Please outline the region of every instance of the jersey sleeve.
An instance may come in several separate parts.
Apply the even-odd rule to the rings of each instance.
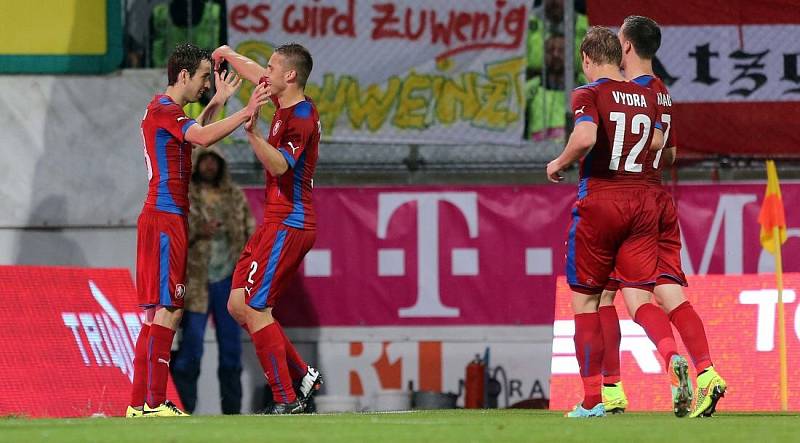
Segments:
[[[664,147],[669,148],[677,146],[677,135],[675,131],[673,119],[673,115],[671,113],[671,108],[665,107],[661,109],[662,113],[660,119],[662,123],[666,138]]]
[[[317,125],[312,117],[311,106],[309,102],[302,102],[295,110],[293,116],[289,120],[284,130],[279,143],[276,147],[283,155],[287,162],[290,168],[294,168],[295,164],[303,153],[307,144],[312,138],[312,136],[317,129]]]
[[[657,105],[658,101],[657,96],[655,92],[651,90],[648,90],[647,99],[651,103],[655,104],[654,108],[655,108],[654,128],[661,129],[659,130],[665,131],[666,127],[662,119],[662,113],[663,111],[662,106]]]
[[[664,122],[664,116],[662,113],[662,121],[664,123],[665,133],[667,137],[665,145],[665,148],[669,148],[674,147],[678,145],[677,139],[677,135],[673,125],[672,117],[670,114],[670,119],[669,123]]]
[[[582,122],[591,122],[597,124],[599,123],[599,118],[595,91],[590,88],[582,87],[573,91],[571,103],[574,122],[576,125]]]
[[[169,105],[161,106],[157,115],[157,125],[167,130],[170,134],[181,142],[185,141],[185,134],[188,129],[197,122],[193,119],[188,117],[180,107],[176,104],[171,104]]]

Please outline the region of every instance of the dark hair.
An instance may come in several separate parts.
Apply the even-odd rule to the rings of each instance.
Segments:
[[[605,27],[595,26],[591,26],[588,30],[581,44],[580,50],[588,56],[594,63],[601,64],[612,64],[618,67],[621,63],[622,55],[622,51],[620,42],[616,35],[609,29]]]
[[[296,71],[297,75],[297,80],[301,88],[304,88],[306,84],[313,67],[313,61],[310,52],[302,45],[295,43],[290,43],[281,46],[275,49],[275,52],[285,56],[290,68]]]
[[[183,43],[176,46],[169,58],[167,66],[168,78],[168,86],[174,85],[178,78],[179,73],[184,69],[188,71],[190,77],[194,75],[203,60],[206,60],[213,64],[210,50],[203,49],[189,43]]]
[[[661,40],[661,32],[659,26],[653,19],[647,17],[631,15],[625,18],[622,27],[622,32],[625,38],[630,41],[634,49],[639,56],[645,59],[652,59],[655,55],[660,46]]]
[[[196,184],[201,182],[200,169],[199,167],[200,163],[208,157],[214,158],[217,162],[218,166],[217,174],[211,181],[213,187],[219,187],[226,170],[226,161],[215,152],[211,151],[207,151],[198,155],[196,162],[197,165],[191,177],[191,182]]]

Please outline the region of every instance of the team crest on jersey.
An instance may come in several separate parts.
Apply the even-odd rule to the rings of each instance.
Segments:
[[[282,122],[281,120],[277,120],[274,126],[273,127],[272,134],[274,137],[277,133],[279,129]]]
[[[176,287],[175,293],[175,297],[178,299],[182,299],[184,297],[185,293],[185,286],[182,284],[177,284]]]

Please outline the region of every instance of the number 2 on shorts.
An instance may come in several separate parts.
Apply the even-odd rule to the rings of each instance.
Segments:
[[[250,272],[248,276],[248,283],[253,284],[254,284],[254,282],[253,277],[256,272],[258,268],[258,264],[257,261],[252,261],[250,267],[251,268]]]

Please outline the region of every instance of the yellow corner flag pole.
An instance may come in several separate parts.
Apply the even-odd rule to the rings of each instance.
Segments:
[[[767,188],[759,217],[759,222],[761,226],[760,238],[763,248],[775,256],[775,271],[777,283],[778,299],[779,356],[780,366],[780,394],[782,411],[788,411],[788,377],[785,315],[783,299],[783,284],[781,246],[787,239],[786,230],[785,212],[782,200],[776,167],[773,160],[767,160]]]
[[[782,262],[780,236],[779,229],[776,225],[773,230],[776,253],[775,251],[775,262],[778,297],[778,303],[777,307],[778,315],[779,341],[780,379],[780,387],[781,411],[788,411],[788,376],[787,357],[786,334],[783,293]]]

